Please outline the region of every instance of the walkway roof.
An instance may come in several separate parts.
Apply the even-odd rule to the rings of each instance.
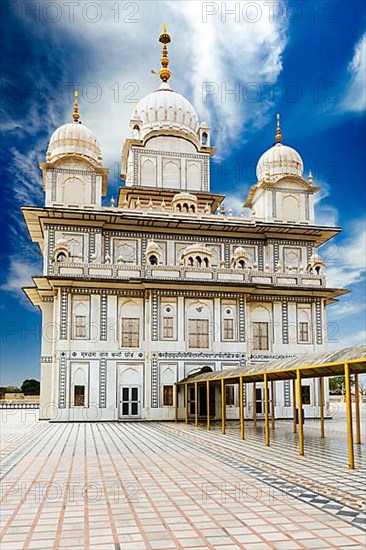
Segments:
[[[177,384],[184,384],[196,382],[229,380],[236,381],[243,375],[244,382],[255,382],[263,380],[263,375],[267,374],[268,380],[277,380],[294,379],[296,376],[296,370],[300,369],[302,378],[311,378],[325,376],[335,376],[344,374],[344,364],[349,363],[351,373],[366,373],[366,345],[362,344],[363,345],[353,346],[336,351],[317,353],[289,358],[285,358],[260,364],[249,364],[244,367],[240,367],[213,372],[195,373]]]

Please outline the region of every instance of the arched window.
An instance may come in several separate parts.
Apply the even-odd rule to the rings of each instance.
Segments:
[[[196,259],[196,263],[197,267],[201,267],[202,263],[202,260],[200,256],[197,256]]]
[[[239,260],[237,263],[236,267],[240,269],[244,269],[245,268],[245,264],[244,260]]]
[[[318,266],[315,266],[314,270],[317,275],[320,275],[321,271],[321,266],[317,265]]]
[[[208,268],[209,266],[209,262],[208,258],[204,258],[203,262],[204,266],[204,267]]]
[[[194,263],[194,261],[192,257],[189,257],[188,260],[188,266],[193,267]]]
[[[67,257],[65,253],[63,252],[59,252],[61,253],[57,254],[56,261],[59,263],[65,262],[67,261]]]
[[[195,213],[195,206],[193,205],[192,204],[190,208],[192,213]]]
[[[156,256],[155,255],[151,255],[149,258],[149,261],[150,265],[158,265],[158,260]]]
[[[183,210],[183,212],[187,212],[188,214],[189,210],[188,204],[184,203],[183,206],[182,212]]]
[[[202,145],[206,145],[208,140],[208,136],[206,132],[205,131],[202,135]]]

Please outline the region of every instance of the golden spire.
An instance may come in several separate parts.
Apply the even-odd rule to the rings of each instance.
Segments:
[[[167,82],[170,78],[171,72],[168,67],[170,62],[168,55],[168,50],[167,46],[171,41],[171,37],[167,30],[167,26],[165,22],[163,25],[163,30],[160,35],[159,40],[163,45],[161,64],[162,67],[158,73],[160,78],[163,82]]]
[[[80,116],[79,111],[79,107],[78,100],[79,92],[76,90],[75,89],[74,96],[74,109],[72,117],[75,122],[79,122]]]
[[[277,119],[276,136],[276,143],[280,143],[282,140],[282,136],[280,124],[280,115],[281,114],[277,113]]]

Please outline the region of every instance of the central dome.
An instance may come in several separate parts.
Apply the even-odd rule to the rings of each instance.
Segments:
[[[198,136],[199,120],[195,109],[191,103],[182,95],[172,89],[167,82],[163,82],[159,89],[149,94],[140,100],[135,109],[133,117],[133,121],[141,121],[140,134],[141,139],[151,132],[165,130],[176,130],[185,132],[197,138]]]
[[[302,178],[304,168],[302,159],[298,152],[294,149],[281,143],[277,143],[261,156],[257,165],[256,173],[258,181],[265,180],[276,180],[285,175],[295,175]]]

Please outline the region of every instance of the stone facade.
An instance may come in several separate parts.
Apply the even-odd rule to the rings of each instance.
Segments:
[[[161,87],[140,102],[131,118],[131,138],[127,139],[122,150],[122,172],[126,185],[121,188],[117,203],[113,199],[110,206],[102,206],[102,198],[107,192],[107,170],[102,167],[100,147],[94,134],[79,123],[77,100],[74,109],[74,121],[57,130],[51,140],[45,164],[41,164],[46,198],[44,208],[25,207],[23,211],[33,241],[38,243],[44,255],[44,275],[35,278],[35,287],[24,289],[31,301],[41,309],[43,322],[40,418],[63,421],[80,420],[122,420],[126,419],[171,420],[175,418],[175,383],[203,367],[218,370],[253,363],[258,365],[270,359],[322,351],[326,345],[326,306],[343,292],[327,288],[323,263],[317,255],[317,248],[337,233],[337,229],[316,226],[314,220],[313,194],[318,190],[311,178],[303,179],[303,166],[298,152],[277,142],[275,154],[269,149],[258,165],[258,182],[250,191],[246,204],[251,210],[251,217],[235,216],[225,210],[223,196],[210,193],[210,157],[214,154],[207,125],[199,122],[193,106],[164,82]],[[292,386],[281,381],[276,388],[276,417],[292,416]],[[304,381],[304,407],[308,416],[318,416],[318,387],[314,381]],[[259,416],[263,413],[263,388],[257,383],[255,399],[252,386],[247,388],[245,397],[246,417],[253,416],[253,401]],[[238,414],[238,388],[228,389],[227,418],[236,418]]]

